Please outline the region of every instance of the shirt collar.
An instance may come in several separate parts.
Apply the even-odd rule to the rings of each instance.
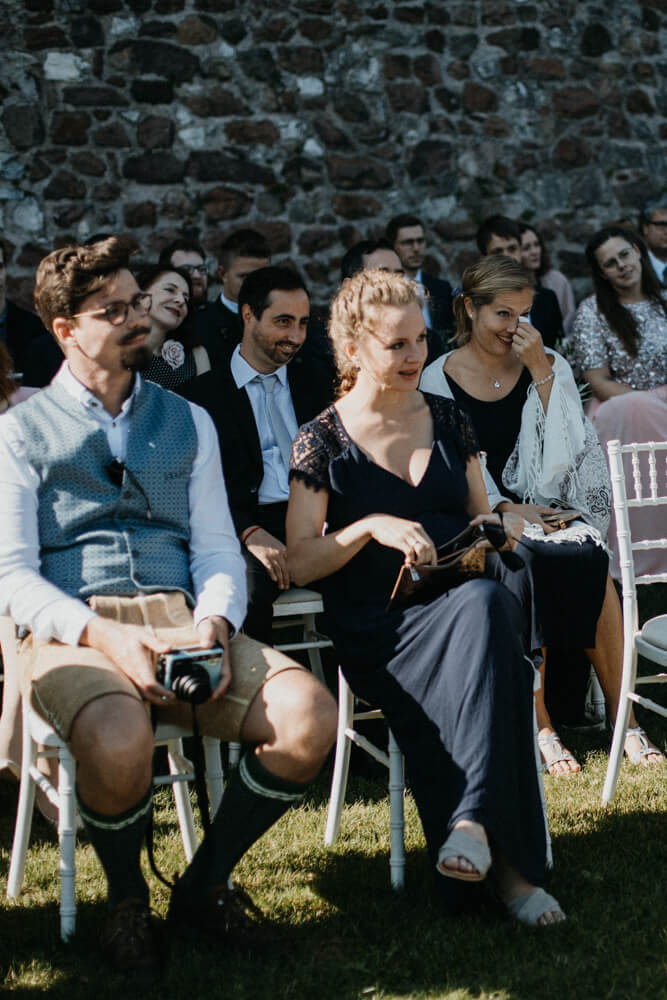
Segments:
[[[220,295],[220,300],[227,309],[235,314],[239,313],[238,303],[228,299],[222,292]]]
[[[232,375],[238,389],[242,389],[257,377],[264,377],[264,373],[259,372],[243,358],[240,352],[240,345],[237,345],[233,351],[230,364]],[[283,365],[273,373],[277,376],[282,386],[287,385],[287,366]]]
[[[661,261],[649,248],[648,253],[649,258],[654,270],[659,277],[664,274],[665,270],[667,266],[667,261]]]
[[[87,409],[92,409],[98,411],[103,411],[103,407],[99,399],[72,374],[67,361],[64,361],[55,376],[53,381],[58,383],[68,394],[78,401]],[[124,415],[129,412],[140,389],[142,382],[139,372],[135,373],[133,387],[127,399],[123,402],[120,415]]]

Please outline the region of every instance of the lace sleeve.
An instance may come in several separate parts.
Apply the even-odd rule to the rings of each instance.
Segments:
[[[425,397],[432,412],[434,424],[434,435],[436,439],[447,438],[453,438],[457,445],[461,457],[464,462],[479,453],[479,443],[470,417],[451,399],[424,393]]]
[[[342,451],[342,442],[333,407],[330,407],[313,420],[305,424],[301,427],[293,444],[290,468],[290,480],[295,479],[302,482],[315,491],[330,489],[329,462]]]

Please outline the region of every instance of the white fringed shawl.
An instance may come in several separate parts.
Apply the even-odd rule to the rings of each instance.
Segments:
[[[580,510],[588,522],[598,528],[604,537],[608,526],[610,513],[610,488],[604,457],[593,427],[584,415],[579,393],[569,364],[561,355],[550,349],[548,354],[553,356],[554,377],[546,415],[536,387],[531,383],[522,412],[520,432],[513,451],[503,471],[503,485],[526,503],[550,506],[555,503]],[[420,384],[422,390],[449,398],[453,396],[443,370],[449,352],[430,364],[423,372]],[[492,510],[505,498],[489,473],[484,469],[486,487]]]

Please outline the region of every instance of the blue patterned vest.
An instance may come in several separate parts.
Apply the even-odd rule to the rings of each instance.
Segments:
[[[192,586],[189,568],[189,481],[198,445],[196,429],[187,401],[149,382],[144,382],[133,400],[125,466],[122,484],[115,485],[108,470],[113,459],[104,430],[81,403],[55,382],[11,411],[23,430],[27,459],[39,475],[38,520],[42,576],[69,594],[85,600],[93,594],[134,595],[140,592],[183,591],[192,602]]]

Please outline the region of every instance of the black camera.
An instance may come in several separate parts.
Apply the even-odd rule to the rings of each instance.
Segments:
[[[181,700],[194,704],[200,704],[208,700],[220,682],[222,671],[222,660],[223,650],[220,645],[215,645],[208,650],[198,646],[186,647],[168,652],[159,656],[156,678],[166,689],[171,691]]]

